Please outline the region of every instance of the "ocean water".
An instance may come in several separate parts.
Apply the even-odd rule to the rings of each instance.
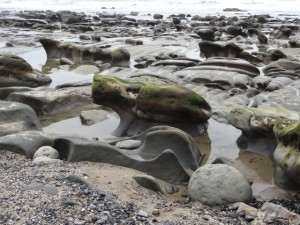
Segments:
[[[103,11],[104,6],[108,12],[119,12],[128,13],[134,11],[145,13],[160,13],[168,15],[174,13],[189,13],[193,15],[204,15],[222,13],[223,8],[231,8],[233,7],[245,10],[251,14],[256,13],[281,14],[292,14],[299,15],[300,13],[299,0],[83,0],[85,1],[79,0],[0,0],[0,10],[66,10],[90,12],[96,12]]]

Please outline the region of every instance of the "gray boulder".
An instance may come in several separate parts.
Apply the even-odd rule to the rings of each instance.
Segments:
[[[92,99],[90,98],[91,92],[91,86],[72,86],[72,88],[66,87],[55,90],[51,89],[47,90],[40,90],[24,92],[19,92],[10,94],[7,98],[7,100],[24,103],[25,104],[31,106],[39,117],[44,116],[55,115],[63,113],[79,112],[80,110],[96,108],[98,107],[92,103]]]
[[[0,136],[4,136],[10,134],[16,133],[24,131],[41,131],[42,127],[33,109],[27,105],[21,103],[6,101],[0,101]]]
[[[246,202],[250,200],[252,196],[252,190],[250,184],[240,171],[233,167],[228,165],[220,164],[212,164],[203,166],[196,170],[191,177],[188,186],[189,195],[193,201],[198,201],[206,205],[212,206],[217,205],[226,205],[231,203],[240,202]]]

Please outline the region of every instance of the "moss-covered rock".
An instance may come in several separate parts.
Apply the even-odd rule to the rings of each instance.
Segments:
[[[123,48],[117,48],[112,51],[112,66],[118,66],[129,67],[130,61],[130,55],[129,51]]]
[[[210,106],[204,98],[187,88],[176,85],[170,85],[159,83],[154,83],[128,82],[112,76],[105,76],[97,74],[94,77],[92,89],[92,96],[95,103],[109,107],[116,111],[120,115],[122,124],[122,120],[143,120],[160,123],[202,123],[207,121],[213,113]]]
[[[107,76],[98,74],[93,77],[92,96],[95,103],[108,106],[117,111],[117,108],[133,107],[135,104],[135,99],[137,94],[140,90],[145,84],[137,82],[133,82],[131,83],[113,76]]]
[[[281,119],[286,119],[296,121],[300,119],[300,116],[298,112],[288,110],[283,108],[276,107],[268,107],[264,108],[236,108],[231,111],[228,117],[228,120],[230,124],[239,129],[244,133],[250,135],[264,134],[265,135],[273,135],[273,127],[276,120]]]
[[[30,64],[20,57],[15,55],[11,55],[7,54],[8,55],[0,55],[0,87],[21,86],[35,87],[45,85],[50,83],[51,82],[51,78],[42,74],[38,71],[33,69]]]
[[[142,87],[139,92],[136,99],[136,105],[134,109],[136,113],[140,118],[152,120],[160,122],[167,122],[196,121],[194,122],[207,121],[212,114],[211,112],[211,108],[204,98],[192,91],[188,89],[181,86],[173,85],[151,84],[147,84]]]
[[[273,129],[275,135],[278,140],[278,145],[274,153],[274,158],[276,163],[286,172],[291,175],[291,176],[296,182],[300,184],[300,121],[282,120],[278,120],[274,126]]]

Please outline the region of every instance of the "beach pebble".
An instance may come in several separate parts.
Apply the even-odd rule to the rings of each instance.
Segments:
[[[36,165],[49,164],[54,164],[62,162],[62,160],[49,158],[50,157],[41,156],[39,157],[37,157],[33,159],[32,163]]]
[[[150,215],[148,213],[142,210],[139,210],[138,212],[138,216],[144,217],[148,217]]]
[[[59,152],[55,149],[50,146],[43,146],[39,148],[35,153],[33,157],[34,159],[38,157],[47,157],[51,159],[58,159],[59,157]]]
[[[152,215],[158,216],[159,214],[160,216],[160,210],[155,208],[152,210]]]
[[[116,146],[121,149],[133,149],[137,148],[141,146],[141,141],[139,140],[125,140],[123,141],[117,142]]]

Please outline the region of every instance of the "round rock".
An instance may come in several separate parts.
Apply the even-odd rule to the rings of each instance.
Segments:
[[[212,164],[210,165],[206,165],[199,168],[193,173],[191,177],[188,185],[188,189],[190,196],[193,201],[198,201],[206,205],[224,205],[237,202],[246,202],[250,200],[252,196],[252,190],[249,182],[243,175],[240,171],[233,167],[228,165],[220,164]]]
[[[33,157],[34,159],[38,157],[47,157],[53,159],[58,159],[59,157],[59,152],[55,149],[50,146],[43,146],[39,148],[35,153]]]
[[[35,158],[34,158],[32,162],[33,164],[38,165],[42,165],[53,164],[60,163],[63,161],[58,159],[54,159],[44,156],[40,156]]]
[[[134,149],[140,147],[142,143],[141,142],[140,140],[125,140],[117,142],[116,146],[119,148],[124,149]]]

